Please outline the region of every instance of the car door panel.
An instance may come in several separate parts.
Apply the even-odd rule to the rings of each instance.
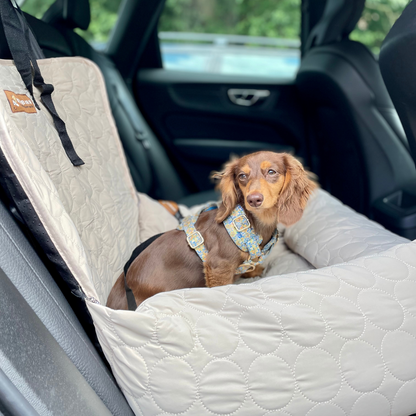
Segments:
[[[136,87],[136,97],[145,116],[169,152],[173,162],[184,177],[189,187],[195,190],[205,190],[213,187],[208,178],[211,171],[220,169],[222,164],[227,161],[232,154],[239,155],[261,150],[295,153],[302,157],[306,157],[306,147],[302,112],[295,87],[290,80],[259,77],[233,76],[218,74],[196,73],[158,69],[143,69],[138,72]],[[241,96],[244,102],[256,101],[251,106],[235,104],[230,97],[230,89],[248,93]],[[257,91],[263,96],[252,99]]]

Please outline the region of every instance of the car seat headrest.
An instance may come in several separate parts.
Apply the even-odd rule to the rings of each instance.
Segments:
[[[56,0],[45,13],[42,20],[50,24],[62,24],[71,29],[79,28],[83,30],[87,30],[90,23],[90,7],[89,0]]]
[[[383,79],[402,123],[408,140],[412,156],[416,165],[416,62],[414,58],[414,53],[416,45],[416,2],[409,3],[393,26],[383,42],[379,58],[380,67]]]
[[[323,14],[321,18],[316,25],[311,31],[306,42],[305,52],[316,46],[320,46],[344,39],[351,33],[361,16],[362,12],[364,8],[365,0],[327,0]]]

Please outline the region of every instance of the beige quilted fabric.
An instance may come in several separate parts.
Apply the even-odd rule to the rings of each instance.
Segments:
[[[107,101],[103,80],[95,65],[82,58],[43,59],[40,64],[45,80],[55,84],[54,98],[58,111],[67,124],[69,134],[85,166],[73,168],[65,154],[46,110],[33,114],[11,113],[10,107],[0,90],[0,146],[52,241],[87,295],[98,299],[101,303],[87,302],[95,323],[99,339],[116,377],[134,412],[144,416],[190,415],[277,416],[341,416],[387,415],[408,416],[416,410],[416,245],[389,232],[346,207],[323,191],[319,191],[309,204],[301,221],[286,231],[285,242],[278,245],[268,260],[266,271],[268,275],[285,274],[261,279],[253,283],[212,288],[186,289],[157,295],[147,300],[135,311],[114,311],[103,306],[113,283],[131,252],[141,239],[175,225],[150,197],[135,194]],[[7,89],[19,93],[26,93],[18,74],[10,62],[0,61],[0,76]]]
[[[181,290],[157,295],[144,302],[135,313],[110,310],[99,305],[91,305],[90,309],[99,328],[99,337],[118,380],[133,409],[140,415],[233,415],[382,416],[395,415],[408,416],[416,411],[416,255],[416,242],[393,247],[380,254],[321,269],[262,279],[255,283],[207,289]]]
[[[138,207],[137,196],[126,166],[125,159],[110,110],[103,80],[95,64],[82,58],[60,58],[39,61],[44,79],[55,86],[53,97],[58,113],[66,123],[68,132],[76,150],[86,165],[74,168],[65,153],[48,111],[40,104],[39,91],[35,89],[35,97],[43,110],[34,114],[12,113],[5,94],[0,90],[0,104],[2,131],[9,133],[3,137],[2,148],[36,210],[56,241],[56,245],[73,274],[79,278],[88,295],[105,303],[112,286],[139,240]],[[18,72],[10,61],[0,61],[0,79],[7,83],[7,89],[19,94],[27,93]]]
[[[352,260],[361,256],[379,253],[401,243],[409,241],[390,232],[380,225],[359,214],[336,199],[332,197],[326,192],[321,190],[316,196],[311,198],[306,215],[294,226],[287,229],[285,236],[286,241],[289,247],[316,267],[319,268]]]

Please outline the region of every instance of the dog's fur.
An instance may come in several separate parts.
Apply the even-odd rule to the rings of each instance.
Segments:
[[[212,177],[220,180],[218,187],[222,194],[222,202],[217,210],[203,212],[195,224],[196,229],[201,233],[205,241],[205,246],[209,252],[205,264],[188,244],[185,231],[173,230],[165,233],[144,250],[132,263],[127,274],[127,282],[135,297],[137,305],[156,293],[184,288],[201,287],[211,287],[233,283],[238,276],[234,274],[237,268],[248,258],[248,254],[240,250],[231,239],[222,223],[231,213],[238,203],[243,207],[256,233],[263,237],[262,248],[270,239],[279,222],[289,227],[300,219],[309,197],[316,185],[308,177],[300,162],[289,154],[261,151],[229,162],[223,171],[214,173]],[[124,273],[117,280],[108,298],[107,306],[114,309],[128,309],[124,281]],[[247,198],[255,194],[261,194],[264,199],[258,208],[250,205]],[[253,271],[245,274],[241,277],[252,277],[261,274],[263,268],[259,266]]]

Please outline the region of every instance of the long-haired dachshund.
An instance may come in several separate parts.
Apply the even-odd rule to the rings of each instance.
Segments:
[[[263,238],[260,249],[270,240],[276,229],[279,222],[289,227],[300,219],[309,197],[316,186],[308,177],[300,162],[289,154],[261,151],[227,163],[223,171],[214,173],[212,177],[220,180],[218,187],[222,194],[222,201],[218,209],[202,212],[194,225],[203,237],[208,254],[204,263],[189,245],[184,231],[174,230],[165,233],[149,245],[131,264],[126,275],[126,283],[132,290],[137,306],[146,299],[160,292],[196,287],[210,287],[231,284],[240,276],[235,274],[238,267],[249,258],[248,253],[240,250],[230,237],[223,223],[239,203],[243,208],[254,232]],[[128,309],[128,305],[123,273],[117,280],[108,298],[107,306],[114,309]],[[260,275],[264,268],[258,265],[253,271],[243,274],[242,278]]]

